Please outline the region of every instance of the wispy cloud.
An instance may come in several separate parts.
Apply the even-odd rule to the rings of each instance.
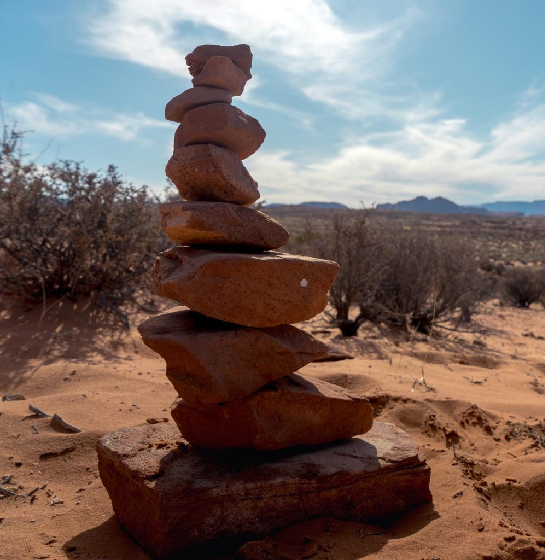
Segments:
[[[386,22],[365,25],[355,32],[337,16],[325,0],[277,0],[273,3],[253,0],[208,0],[204,2],[190,2],[183,0],[141,0],[128,2],[124,0],[106,0],[106,7],[97,8],[91,16],[86,16],[86,40],[99,54],[132,62],[189,79],[183,55],[204,42],[249,43],[260,62],[280,69],[292,85],[311,100],[328,105],[347,118],[377,116],[400,117],[404,106],[417,104],[420,94],[407,87],[404,96],[387,91],[389,87],[385,77],[390,70],[396,49],[408,30],[419,17],[420,12],[411,7],[398,17]],[[300,120],[300,115],[293,113],[293,117]],[[268,108],[279,109],[269,103]]]
[[[444,119],[428,123],[420,122],[408,123],[401,128],[390,132],[364,135],[328,158],[306,164],[296,164],[294,158],[289,152],[259,153],[248,161],[249,168],[259,180],[266,199],[269,186],[271,201],[299,202],[310,199],[341,200],[356,206],[362,201],[367,204],[413,197],[415,193],[430,196],[449,196],[462,203],[479,203],[485,198],[498,199],[545,198],[545,100],[525,106],[503,122],[494,127],[485,140],[476,139],[469,133],[465,119]]]
[[[125,141],[132,141],[138,139],[140,131],[145,128],[172,127],[173,125],[164,121],[153,119],[141,113],[129,114],[116,113],[95,107],[84,107],[45,93],[35,92],[31,94],[33,101],[28,100],[15,104],[6,103],[5,108],[7,115],[16,120],[22,129],[34,132],[48,137],[64,139],[87,134],[97,134],[109,136]]]
[[[426,15],[423,10],[409,7],[387,21],[348,22],[335,13],[335,3],[318,0],[277,0],[273,3],[254,0],[209,0],[200,3],[183,0],[103,0],[92,14],[86,14],[84,40],[100,55],[125,60],[189,81],[184,55],[200,43],[232,44],[242,42],[250,44],[263,73],[280,77],[283,85],[316,104],[301,110],[267,94],[264,81],[257,76],[240,101],[288,115],[299,125],[313,131],[315,114],[334,116],[339,123],[328,128],[327,135],[342,133],[342,145],[332,146],[331,156],[301,163],[301,153],[284,151],[269,152],[264,148],[246,162],[260,184],[265,197],[291,202],[307,199],[336,199],[357,205],[361,199],[367,203],[411,197],[417,194],[449,196],[462,203],[480,202],[484,198],[497,199],[545,197],[545,90],[537,81],[523,93],[512,111],[477,136],[464,115],[452,115],[445,109],[441,91],[422,91],[407,73],[398,72],[397,60],[407,39]],[[119,125],[130,136],[132,127]]]

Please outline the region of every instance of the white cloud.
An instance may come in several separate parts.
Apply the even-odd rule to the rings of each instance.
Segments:
[[[543,86],[535,83],[522,95],[513,113],[491,127],[487,135],[474,136],[464,115],[446,119],[440,91],[422,92],[416,85],[402,81],[396,69],[396,60],[408,32],[423,15],[421,10],[409,9],[386,22],[351,22],[342,20],[325,0],[278,0],[271,2],[256,0],[207,0],[201,3],[181,0],[106,0],[91,16],[85,13],[85,40],[101,55],[128,61],[190,80],[183,56],[198,44],[209,43],[232,44],[242,42],[250,44],[259,64],[281,79],[282,83],[346,120],[328,130],[329,137],[346,127],[342,142],[329,157],[299,164],[302,153],[262,150],[245,162],[261,186],[264,197],[272,201],[294,202],[311,199],[338,200],[357,205],[361,199],[368,203],[412,197],[418,194],[450,197],[461,203],[476,203],[486,199],[545,198],[545,107]],[[316,110],[301,111],[267,95],[264,86],[268,83],[257,76],[248,85],[242,102],[287,114],[297,123],[312,132]],[[132,134],[129,123],[118,123],[103,127],[113,133],[118,125],[128,135]],[[367,124],[382,124],[388,120],[387,132],[373,131]]]
[[[189,79],[184,56],[198,44],[207,42],[232,43],[247,42],[260,62],[280,69],[292,84],[310,99],[329,105],[348,118],[359,118],[374,115],[400,117],[402,106],[418,103],[416,91],[399,96],[388,94],[385,76],[391,68],[394,52],[408,29],[420,15],[415,8],[408,9],[400,16],[385,23],[370,24],[355,31],[338,18],[325,0],[278,0],[271,2],[252,0],[208,0],[204,2],[190,2],[186,0],[107,0],[106,7],[96,8],[92,16],[86,15],[86,40],[99,54],[132,62]],[[279,106],[269,104],[267,108],[277,110]],[[391,108],[392,104],[400,105],[394,112]],[[300,115],[293,113],[293,117],[300,120]]]
[[[54,138],[66,138],[88,134],[97,134],[110,136],[124,141],[137,140],[141,130],[146,128],[167,127],[173,127],[170,123],[150,118],[140,112],[132,115],[115,113],[94,107],[85,109],[77,104],[71,103],[52,95],[36,92],[31,95],[37,101],[26,101],[16,104],[6,104],[6,113],[16,121],[23,130],[30,131]]]
[[[518,112],[509,119],[493,128],[486,141],[475,140],[467,131],[465,119],[448,119],[427,123],[407,123],[403,128],[390,132],[363,136],[330,157],[304,165],[296,165],[294,155],[287,152],[259,153],[248,160],[248,166],[259,181],[263,195],[269,201],[299,202],[312,199],[325,200],[339,200],[356,207],[362,200],[368,205],[374,202],[393,201],[418,195],[450,197],[461,203],[478,203],[486,199],[505,200],[527,198],[545,199],[545,161],[542,156],[545,143],[545,102]]]

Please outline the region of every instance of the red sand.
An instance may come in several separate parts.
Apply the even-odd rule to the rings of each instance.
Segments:
[[[310,364],[301,370],[369,397],[383,420],[402,426],[419,443],[431,467],[434,504],[408,514],[387,529],[320,518],[285,529],[253,549],[274,548],[276,557],[351,560],[367,557],[386,560],[545,558],[545,313],[542,308],[515,310],[491,305],[474,320],[473,333],[453,333],[430,342],[397,334],[384,337],[375,327],[364,327],[357,339],[343,339],[333,331],[316,336],[356,355],[355,360]],[[142,560],[150,558],[124,532],[112,515],[111,504],[97,474],[95,443],[98,437],[112,430],[170,416],[168,410],[176,395],[165,376],[162,359],[144,346],[135,328],[128,332],[110,317],[65,302],[53,305],[40,322],[42,307],[27,311],[13,300],[3,299],[0,317],[0,395],[21,393],[27,400],[0,402],[0,477],[14,475],[2,488],[22,494],[40,487],[32,496],[0,499],[0,558],[12,560],[77,558],[88,559]],[[84,430],[76,435],[52,429],[49,419],[31,416],[29,403],[51,414],[55,413]],[[320,318],[301,325],[309,331],[327,329]],[[145,317],[141,314],[130,316],[133,325]]]

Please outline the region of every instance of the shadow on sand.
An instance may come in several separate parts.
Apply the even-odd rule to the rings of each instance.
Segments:
[[[65,300],[48,301],[46,306],[36,305],[30,307],[22,301],[11,297],[3,297],[0,301],[0,356],[2,356],[2,372],[0,376],[0,389],[8,387],[11,392],[25,379],[31,377],[35,368],[50,364],[58,360],[71,360],[75,362],[91,364],[114,359],[121,350],[131,341],[124,321],[117,315],[88,301],[72,302]]]

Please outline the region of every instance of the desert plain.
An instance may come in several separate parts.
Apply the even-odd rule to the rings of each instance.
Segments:
[[[357,560],[361,558],[431,560],[545,558],[545,312],[539,304],[525,310],[502,306],[497,299],[485,304],[469,326],[432,337],[364,324],[357,337],[343,337],[320,316],[298,325],[329,345],[352,355],[353,359],[308,364],[300,371],[366,396],[374,406],[375,418],[402,427],[416,441],[431,470],[432,504],[423,506],[382,527],[325,518],[316,519],[283,529],[264,540],[249,543],[229,559],[276,559]],[[88,559],[143,560],[151,558],[128,536],[113,515],[111,503],[99,477],[95,447],[98,438],[115,429],[147,423],[172,422],[167,405],[177,396],[164,374],[164,361],[143,344],[134,325],[170,304],[145,295],[147,308],[127,307],[130,331],[114,316],[82,302],[50,301],[31,307],[9,296],[2,299],[0,343],[1,356],[0,395],[25,399],[0,401],[0,477],[2,481],[0,500],[0,557],[7,560],[48,559]],[[57,414],[82,432],[69,432],[29,409],[29,404],[50,415]]]

